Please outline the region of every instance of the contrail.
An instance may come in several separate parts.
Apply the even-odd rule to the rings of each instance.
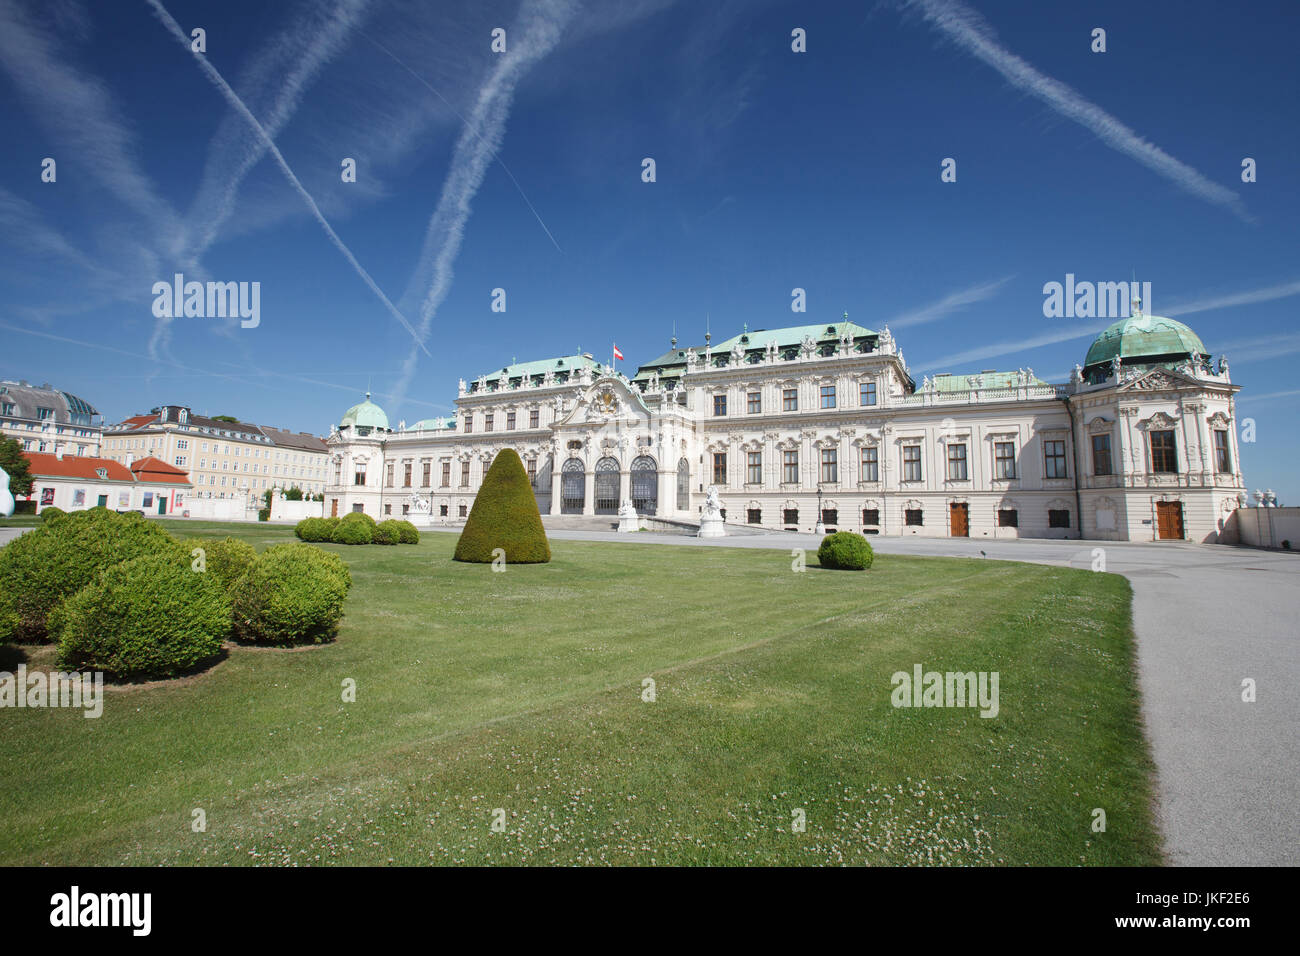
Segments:
[[[465,130],[458,140],[437,207],[430,220],[417,269],[410,282],[404,299],[417,293],[419,286],[428,283],[420,308],[418,342],[425,342],[435,314],[451,288],[454,262],[461,246],[472,200],[481,185],[485,172],[503,138],[515,87],[522,74],[558,44],[562,30],[575,11],[570,0],[538,0],[520,15],[524,22],[510,31],[510,44],[481,90]],[[394,394],[403,400],[419,359],[414,350],[406,357]]]
[[[315,201],[296,176],[264,128],[203,54],[195,54],[195,59],[204,73],[233,107],[244,117],[263,139],[267,149],[331,240],[366,284],[390,312],[411,334],[418,348],[432,357],[424,343],[424,337],[419,335],[406,318],[392,303],[362,266],[326,219]],[[190,50],[190,39],[158,0],[146,0],[166,28],[179,40],[186,50]]]
[[[1072,326],[1066,330],[1051,333],[1031,339],[1020,339],[995,343],[943,356],[916,367],[913,371],[922,372],[941,367],[956,366],[968,362],[1017,353],[1048,345],[1097,334],[1113,323],[1108,319],[1099,324]]]
[[[976,303],[990,298],[1004,285],[1012,279],[1011,275],[1001,279],[988,282],[957,291],[932,304],[899,315],[889,320],[887,324],[897,327],[904,327],[922,324],[937,320],[964,306]]]
[[[269,139],[275,139],[295,113],[307,86],[313,81],[323,66],[341,50],[348,36],[363,17],[370,0],[346,0],[331,10],[324,24],[294,22],[293,27],[272,44],[273,51],[263,51],[266,61],[281,61],[293,51],[288,48],[306,32],[311,38],[301,57],[278,85],[278,91],[263,125]],[[197,211],[191,218],[203,224],[200,236],[183,250],[193,264],[214,241],[221,228],[231,215],[241,183],[266,154],[265,140],[260,139],[248,148],[221,185],[214,183],[219,171],[212,154],[225,143],[221,130],[213,137],[213,146],[196,203],[196,211],[206,206],[216,206],[208,211]],[[220,173],[226,173],[229,167],[223,164],[219,167]],[[218,189],[221,195],[211,198],[210,193]]]
[[[1086,99],[1070,87],[1039,71],[1023,59],[999,44],[993,30],[981,15],[956,0],[896,0],[901,7],[914,10],[960,48],[992,67],[1014,86],[1037,97],[1062,115],[1085,127],[1110,147],[1136,160],[1191,194],[1212,203],[1226,207],[1245,222],[1255,222],[1238,194],[1209,180],[1194,168],[1178,160],[1143,138],[1127,125]]]
[[[467,129],[472,129],[468,120],[436,89],[382,44],[362,31],[357,31],[388,56],[399,66],[436,96],[454,113],[459,117]],[[563,255],[563,251],[533,205],[524,192],[517,179],[496,151],[492,149],[492,156],[510,178],[525,203],[557,250]]]
[[[1167,311],[1172,316],[1182,315],[1228,307],[1252,304],[1300,295],[1300,280],[1246,292],[1212,298],[1205,298],[1182,305],[1170,307]]]

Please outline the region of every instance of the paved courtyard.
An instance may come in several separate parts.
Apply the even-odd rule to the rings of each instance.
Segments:
[[[1300,555],[1204,545],[881,537],[871,539],[878,553],[986,558],[1092,568],[1095,548],[1105,548],[1106,570],[1125,575],[1133,585],[1140,681],[1148,734],[1158,769],[1159,819],[1172,863],[1183,865],[1300,865],[1300,561]],[[623,541],[694,547],[718,546],[816,550],[819,537],[787,533],[742,535],[713,539],[641,532],[629,537],[601,531],[547,529],[553,539]],[[1256,703],[1241,702],[1241,683],[1248,677],[1258,686]],[[26,529],[0,529],[1,545]]]

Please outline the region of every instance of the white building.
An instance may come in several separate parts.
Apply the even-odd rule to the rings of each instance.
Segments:
[[[25,452],[94,457],[100,454],[103,427],[101,418],[97,410],[81,398],[54,388],[48,382],[36,388],[26,381],[0,381],[0,435],[18,440]]]
[[[708,487],[717,485],[729,523],[811,532],[817,524],[869,534],[1214,541],[1244,493],[1235,433],[1234,393],[1225,359],[1213,370],[1198,336],[1180,322],[1136,310],[1098,336],[1067,384],[1048,384],[1027,370],[934,376],[917,386],[888,327],[877,333],[844,320],[830,324],[742,332],[721,344],[672,350],[641,366],[630,380],[584,354],[512,365],[460,386],[455,416],[392,430],[382,409],[367,400],[349,410],[328,439],[332,464],[326,491],[328,514],[360,509],[380,518],[427,507],[436,521],[465,518],[486,470],[500,448],[514,447],[527,466],[542,514],[616,515],[621,502],[630,499],[640,515],[696,522]]]
[[[166,515],[181,512],[191,491],[190,481],[184,472],[154,458],[142,458],[128,467],[111,459],[83,456],[25,453],[33,480],[31,492],[21,500],[36,502],[36,514],[52,506],[68,512],[103,507],[117,511],[140,511],[146,514]]]

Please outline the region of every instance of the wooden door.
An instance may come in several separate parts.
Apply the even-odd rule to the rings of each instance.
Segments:
[[[338,517],[338,499],[331,499],[331,517]]]
[[[967,503],[952,503],[950,507],[950,535],[964,537],[969,536],[968,507]]]
[[[1184,538],[1182,507],[1181,502],[1157,502],[1157,533],[1159,539],[1180,539]]]

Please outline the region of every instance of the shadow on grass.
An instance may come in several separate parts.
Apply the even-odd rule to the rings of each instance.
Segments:
[[[26,651],[21,645],[13,644],[1,644],[0,649],[0,671],[14,672],[18,665],[28,662],[28,655]]]

